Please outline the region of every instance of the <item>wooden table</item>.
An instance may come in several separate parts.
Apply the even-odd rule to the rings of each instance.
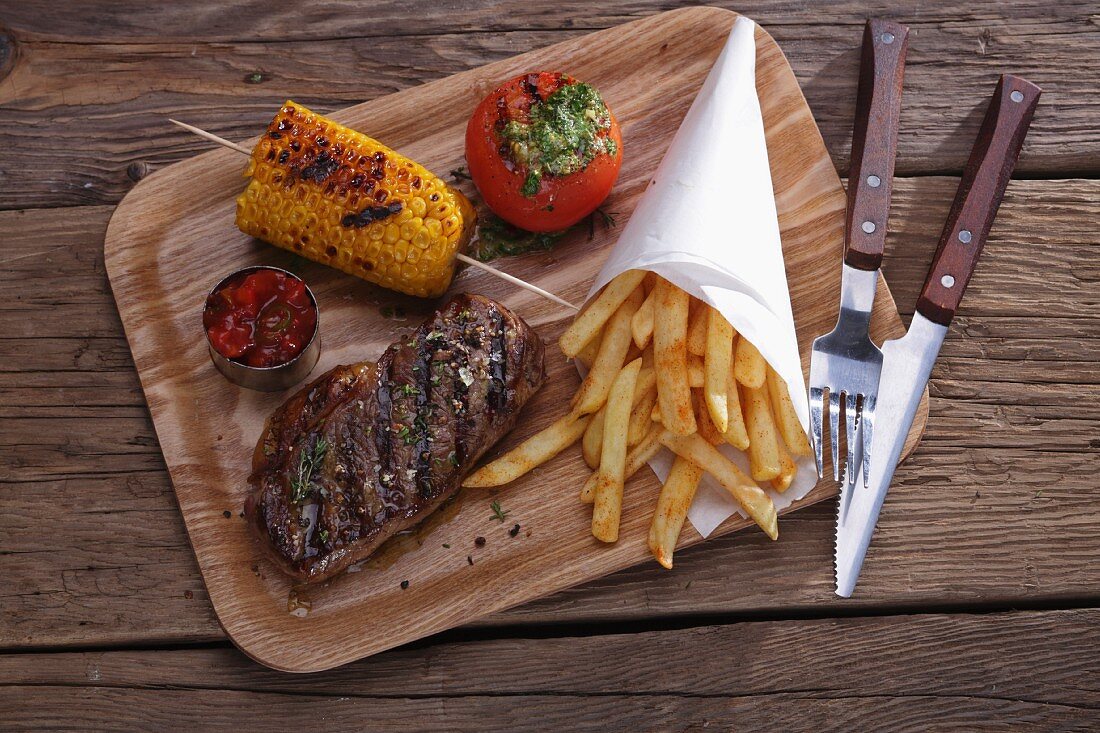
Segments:
[[[197,122],[226,137],[244,140],[285,96],[325,111],[674,6],[658,2],[527,2],[416,4],[410,2],[254,4],[4,0],[0,4],[0,276],[4,330],[0,351],[0,716],[1,728],[328,727],[360,729],[699,729],[1084,730],[1100,726],[1100,496],[1100,179],[1100,10],[1092,2],[926,2],[907,9],[882,2],[791,3],[768,0],[739,8],[763,24],[786,50],[840,171],[846,172],[862,21],[869,16],[889,16],[912,26],[886,272],[904,316],[910,314],[963,164],[998,73],[1012,70],[1044,87],[1043,100],[982,260],[933,374],[931,412],[925,441],[897,476],[855,598],[841,601],[832,594],[833,504],[819,505],[786,518],[778,545],[750,531],[678,554],[674,573],[649,564],[331,672],[308,676],[281,675],[254,664],[228,644],[214,617],[191,553],[102,266],[105,224],[118,200],[147,173],[209,146],[164,124],[167,115]]]

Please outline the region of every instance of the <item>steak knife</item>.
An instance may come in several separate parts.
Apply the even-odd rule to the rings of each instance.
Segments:
[[[972,274],[1014,168],[1041,92],[1037,86],[1017,76],[1001,75],[963,175],[907,333],[900,339],[886,341],[882,346],[883,364],[879,383],[875,430],[872,439],[873,457],[867,483],[856,480],[847,512],[838,512],[835,551],[836,595],[849,598],[852,594],[884,500],[920,400],[944,338]]]

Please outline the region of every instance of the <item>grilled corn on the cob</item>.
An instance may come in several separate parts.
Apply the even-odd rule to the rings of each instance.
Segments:
[[[289,101],[280,110],[253,151],[246,173],[252,180],[237,200],[236,225],[245,233],[395,291],[422,297],[436,297],[446,292],[455,271],[455,255],[463,249],[472,235],[477,215],[467,198],[424,168],[374,140]]]

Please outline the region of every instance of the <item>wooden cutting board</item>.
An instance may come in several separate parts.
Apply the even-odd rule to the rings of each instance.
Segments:
[[[253,659],[277,669],[304,672],[331,668],[650,559],[644,542],[659,486],[648,470],[627,484],[620,542],[608,547],[590,537],[590,509],[576,498],[588,471],[575,447],[503,491],[467,490],[413,533],[398,537],[358,570],[318,587],[297,590],[261,556],[241,517],[252,450],[266,417],[287,395],[250,392],[233,386],[217,374],[208,357],[200,320],[205,294],[223,275],[242,266],[271,263],[302,275],[320,300],[323,354],[314,376],[337,364],[376,358],[389,343],[414,327],[436,304],[398,296],[251,239],[234,228],[234,198],[243,188],[244,156],[221,148],[159,171],[138,184],[117,208],[106,233],[105,252],[107,271],[190,538],[215,611],[230,638]],[[564,42],[336,112],[331,116],[384,142],[441,174],[463,165],[463,131],[476,103],[503,79],[531,70],[562,70],[597,86],[622,123],[625,154],[621,177],[604,209],[616,213],[616,225],[572,232],[553,251],[499,261],[500,267],[579,303],[726,40],[736,14],[711,7],[673,11]],[[798,84],[780,49],[763,29],[757,29],[757,84],[763,113],[797,331],[806,368],[811,338],[832,328],[838,304],[845,194]],[[554,345],[571,313],[475,270],[457,276],[451,290],[478,292],[500,300],[531,322],[547,342],[549,383],[527,406],[518,426],[497,448],[504,451],[556,418],[579,382],[575,371]],[[872,323],[875,340],[902,335],[902,324],[885,282],[881,282]],[[836,494],[835,486],[823,481],[791,511]],[[927,394],[909,439],[906,455],[918,441],[927,417]],[[749,523],[734,517],[718,530],[719,535],[743,528]],[[491,519],[494,498],[509,512],[504,523]],[[702,541],[687,525],[680,546]],[[297,604],[311,605],[304,617],[288,612]],[[831,558],[821,556],[821,572],[831,573]],[[259,132],[268,122],[267,115],[254,121]],[[271,113],[285,100],[272,97]],[[732,242],[738,223],[728,223]]]

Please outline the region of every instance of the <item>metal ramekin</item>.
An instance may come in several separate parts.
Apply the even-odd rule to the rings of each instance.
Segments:
[[[233,272],[223,278],[210,290],[203,303],[203,316],[211,296],[232,279],[259,270],[270,270],[282,273],[303,283],[316,314],[314,331],[307,345],[296,357],[282,365],[271,367],[253,367],[236,362],[220,354],[210,341],[204,325],[203,329],[211,359],[218,371],[230,381],[242,387],[258,391],[273,392],[285,390],[303,381],[312,371],[320,356],[320,313],[316,298],[302,278],[282,268],[261,265],[243,268]]]

